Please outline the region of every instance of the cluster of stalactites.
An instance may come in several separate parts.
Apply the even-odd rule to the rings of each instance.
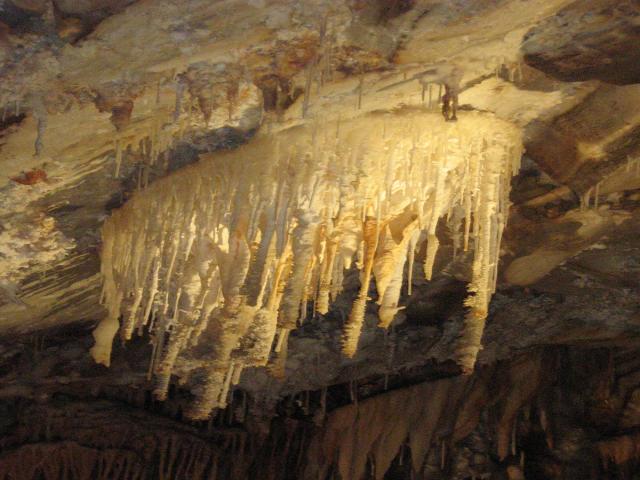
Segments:
[[[138,167],[137,189],[148,186],[150,171],[158,166],[166,168],[167,153],[176,143],[193,131],[204,128],[212,129],[226,125],[236,125],[243,114],[243,108],[254,108],[261,101],[256,86],[242,78],[244,73],[234,65],[222,63],[212,64],[203,63],[194,65],[174,78],[159,80],[156,89],[155,101],[150,100],[149,122],[131,121],[131,114],[134,107],[131,99],[128,111],[112,107],[111,121],[116,129],[113,148],[115,164],[114,177],[120,177],[123,167],[123,159],[127,158],[127,153],[135,153]],[[37,155],[42,148],[42,136],[46,123],[46,116],[36,113],[38,124],[38,134],[35,146]],[[171,102],[167,102],[162,94],[168,84],[174,86],[175,96]],[[241,109],[237,104],[238,97],[245,99],[245,106]]]
[[[206,418],[213,408],[224,406],[230,386],[238,382],[243,367],[271,365],[273,374],[283,373],[288,334],[302,322],[311,308],[324,315],[342,288],[343,272],[355,265],[360,271],[361,285],[343,330],[343,354],[352,357],[356,352],[373,279],[380,327],[387,328],[397,314],[406,270],[411,273],[415,250],[426,240],[424,273],[430,279],[438,245],[435,229],[440,218],[447,217],[454,230],[454,242],[474,252],[473,274],[468,301],[469,312],[458,350],[459,360],[467,370],[474,366],[489,302],[495,286],[500,240],[507,212],[510,178],[519,166],[521,140],[517,129],[488,115],[467,114],[456,123],[444,123],[439,115],[417,112],[372,115],[355,120],[297,127],[255,140],[234,151],[212,155],[139,193],[103,225],[102,274],[104,278],[104,298],[109,314],[97,328],[92,353],[96,361],[108,365],[113,337],[118,329],[125,341],[136,331],[150,330],[154,339],[154,351],[149,373],[155,377],[157,397],[164,399],[177,356],[192,345],[212,344],[203,366],[208,373],[190,414],[191,418]]]

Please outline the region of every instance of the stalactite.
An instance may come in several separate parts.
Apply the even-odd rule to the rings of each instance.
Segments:
[[[468,290],[473,294],[464,301],[469,310],[466,316],[463,329],[457,347],[457,359],[464,372],[468,373],[472,371],[479,351],[490,298],[495,289],[499,251],[499,240],[505,224],[505,210],[508,206],[508,185],[503,179],[513,174],[514,168],[519,167],[519,153],[513,163],[482,162],[482,170],[477,175],[479,183],[476,192],[476,206],[474,210],[474,256],[472,272],[472,280]],[[494,155],[504,155],[502,148],[495,144],[484,148],[481,157],[486,159]]]
[[[303,118],[306,118],[309,107],[310,98],[311,94],[311,89],[314,71],[315,65],[315,58],[307,67],[305,85],[304,95],[303,99],[302,114]]]
[[[621,466],[632,461],[637,461],[640,457],[640,435],[636,433],[632,434],[622,435],[598,442],[596,446],[598,452],[605,467],[610,463],[617,466]]]
[[[398,305],[404,276],[404,269],[407,257],[412,257],[412,253],[407,252],[417,226],[417,216],[408,213],[397,217],[391,222],[386,225],[381,235],[381,248],[374,261],[373,272],[375,277],[378,294],[378,303],[380,307],[378,313],[380,327],[386,328],[390,325],[399,309]]]
[[[316,306],[316,311],[322,314],[326,314],[329,310],[331,287],[334,276],[333,272],[336,265],[336,256],[339,243],[338,239],[328,234],[327,237],[327,243],[325,257],[323,263],[319,286],[317,301]]]
[[[456,124],[444,124],[438,114],[402,112],[391,114],[373,114],[354,120],[296,127],[259,137],[237,150],[203,156],[201,161],[137,193],[104,224],[102,261],[103,297],[109,314],[95,330],[96,344],[92,350],[95,360],[108,365],[111,343],[122,317],[122,337],[128,339],[134,329],[150,328],[155,340],[151,374],[156,375],[156,395],[164,397],[173,368],[185,349],[201,343],[211,350],[204,362],[208,377],[190,416],[206,419],[212,408],[226,404],[226,393],[246,366],[266,366],[276,331],[278,340],[270,371],[284,374],[287,336],[305,319],[308,303],[324,315],[342,289],[344,270],[352,268],[357,251],[361,283],[343,332],[343,352],[350,357],[356,353],[373,279],[376,284],[379,324],[386,329],[398,312],[407,258],[411,269],[418,238],[428,238],[424,272],[430,277],[438,245],[436,227],[440,218],[459,208],[465,210],[465,243],[475,252],[468,304],[470,311],[457,353],[462,364],[471,369],[475,360],[490,299],[495,286],[500,239],[508,207],[509,179],[519,167],[520,135],[516,128],[487,114],[463,114]]]
[[[114,146],[115,154],[115,170],[114,175],[116,178],[119,177],[121,167],[122,159],[122,143],[120,138],[115,139],[115,148]]]
[[[42,96],[37,96],[34,101],[33,109],[34,115],[37,121],[37,130],[36,139],[34,144],[35,156],[39,157],[42,155],[44,147],[44,137],[47,125],[47,112]]]
[[[428,236],[426,253],[423,268],[426,280],[431,280],[434,263],[436,254],[438,250],[439,245],[439,241],[436,235],[434,234]]]
[[[442,416],[446,415],[447,409],[463,393],[467,380],[462,377],[455,380],[449,379],[392,391],[361,401],[359,405],[351,404],[329,413],[324,427],[311,443],[308,454],[309,462],[303,478],[326,478],[334,463],[341,479],[348,480],[364,478],[367,463],[375,463],[375,480],[382,480],[395,457],[400,457],[407,444],[411,452],[411,469],[416,473],[422,471],[422,464],[431,448]]]
[[[364,90],[364,75],[361,74],[359,80],[358,87],[358,91],[357,108],[359,111],[362,107],[362,101]]]
[[[593,186],[587,190],[585,192],[581,197],[581,210],[587,210],[590,208],[591,200],[591,194],[593,190]]]
[[[173,116],[173,121],[176,122],[179,120],[182,110],[185,90],[186,88],[186,83],[182,75],[177,78],[175,85],[175,104]]]
[[[372,217],[367,217],[364,222],[363,229],[363,236],[364,250],[362,262],[363,268],[361,279],[361,286],[357,297],[352,306],[351,311],[344,329],[343,338],[343,352],[346,356],[351,357],[355,355],[365,315],[366,304],[369,298],[368,294],[375,256],[378,243],[378,234],[379,224],[378,220]]]
[[[314,246],[316,231],[318,227],[319,219],[309,214],[302,214],[297,216],[297,220],[298,224],[292,233],[293,243],[293,268],[290,281],[287,287],[281,309],[281,316],[279,320],[279,327],[290,330],[296,328],[298,320],[300,319],[301,314],[306,314],[302,310],[304,291],[307,284],[305,281],[306,275],[314,253]]]

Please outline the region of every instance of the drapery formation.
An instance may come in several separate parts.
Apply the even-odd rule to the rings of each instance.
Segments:
[[[413,272],[414,251],[426,240],[427,245],[423,268],[429,280],[438,247],[436,228],[441,218],[446,218],[454,235],[454,243],[474,252],[472,278],[466,305],[470,308],[456,352],[463,370],[473,370],[491,295],[495,289],[500,240],[507,216],[510,178],[518,170],[521,153],[520,133],[515,127],[488,114],[464,113],[456,123],[445,123],[439,115],[418,111],[373,114],[348,121],[315,122],[259,137],[237,150],[204,156],[200,162],[168,177],[140,192],[106,221],[103,230],[102,274],[108,315],[94,331],[93,359],[108,366],[113,338],[118,328],[125,341],[136,331],[150,330],[155,342],[150,371],[155,377],[157,397],[165,398],[175,361],[183,350],[204,342],[210,346],[206,380],[188,416],[205,419],[213,408],[225,405],[229,387],[239,381],[243,367],[267,365],[272,349],[279,358],[272,370],[277,373],[283,361],[289,332],[303,321],[311,307],[324,315],[342,289],[343,272],[355,265],[360,271],[360,286],[343,329],[343,354],[355,355],[368,304],[375,299],[380,327],[388,327],[398,311],[406,271]]]

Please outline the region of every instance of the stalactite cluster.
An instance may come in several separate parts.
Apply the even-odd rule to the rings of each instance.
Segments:
[[[0,479],[179,479],[332,480],[501,478],[600,479],[620,480],[633,477],[638,468],[639,382],[638,349],[618,350],[558,346],[527,350],[508,360],[478,367],[471,376],[444,377],[450,367],[432,365],[423,367],[409,378],[406,373],[394,375],[389,390],[384,374],[357,379],[311,391],[299,391],[277,401],[236,390],[226,409],[219,409],[208,422],[182,422],[182,409],[189,399],[177,392],[168,402],[153,402],[148,390],[106,382],[95,382],[88,397],[86,383],[46,384],[39,390],[51,398],[46,401],[11,397],[17,390],[12,381],[4,382],[0,401],[3,434],[0,438]],[[50,348],[40,348],[40,355],[51,355]]]
[[[469,478],[469,472],[477,478],[488,478],[487,464],[460,467],[452,463],[452,453],[461,441],[470,437],[487,418],[495,418],[495,424],[490,425],[490,432],[483,432],[496,444],[492,447],[501,461],[510,455],[517,456],[518,452],[515,435],[519,415],[524,411],[544,382],[542,374],[543,355],[533,353],[519,359],[515,365],[507,365],[493,370],[477,371],[474,376],[461,376],[424,383],[384,393],[366,400],[339,408],[328,414],[327,420],[310,443],[307,462],[303,478],[339,478],[343,480],[369,479],[383,480],[394,461],[408,462],[406,478]],[[506,387],[492,392],[489,385],[498,378],[506,381]],[[481,420],[481,413],[489,408],[494,414]],[[435,464],[439,472],[430,476],[429,471]],[[461,457],[459,448],[455,454]]]
[[[95,480],[121,479],[126,480],[191,478],[214,478],[223,464],[223,442],[219,446],[197,434],[194,430],[164,418],[133,410],[114,411],[114,404],[107,401],[92,406],[62,398],[58,406],[49,408],[38,405],[23,405],[20,422],[10,434],[4,435],[0,441],[0,480],[31,479],[56,480],[60,479]],[[227,452],[238,453],[229,447]]]
[[[437,114],[418,111],[371,114],[354,120],[307,124],[258,138],[235,151],[205,156],[201,162],[158,182],[136,195],[106,222],[103,229],[102,274],[104,279],[103,298],[109,314],[94,331],[96,343],[91,352],[96,361],[109,366],[112,340],[118,328],[124,341],[147,329],[152,333],[154,349],[149,372],[156,380],[156,397],[164,398],[177,357],[187,348],[197,345],[208,347],[206,379],[188,416],[206,419],[213,408],[224,406],[230,386],[237,383],[244,367],[267,365],[275,342],[274,370],[283,369],[288,334],[304,320],[310,308],[324,315],[342,288],[344,270],[357,266],[362,282],[343,330],[343,353],[350,357],[356,353],[369,299],[375,296],[380,326],[387,328],[397,313],[406,269],[411,273],[415,250],[426,240],[425,275],[430,278],[438,245],[436,228],[441,218],[448,219],[456,243],[474,251],[473,272],[467,302],[469,312],[456,354],[465,371],[474,368],[489,302],[495,287],[500,240],[507,216],[510,179],[520,166],[521,138],[516,128],[487,114],[463,114],[457,123],[444,123]]]
[[[132,153],[143,159],[138,175],[137,184],[138,189],[148,186],[150,171],[166,164],[168,151],[178,142],[187,138],[200,129],[211,129],[228,125],[236,125],[241,119],[245,109],[258,104],[260,100],[257,88],[243,77],[244,72],[236,66],[224,63],[199,63],[174,76],[159,79],[155,87],[155,99],[139,100],[148,104],[141,106],[150,110],[150,118],[144,122],[131,118],[135,109],[134,98],[141,95],[140,91],[122,91],[122,85],[115,84],[108,92],[95,94],[94,104],[102,112],[111,112],[110,120],[115,129],[113,144],[114,170],[115,177],[121,176],[125,170],[127,155]],[[38,139],[42,137],[40,120],[44,119],[42,131],[46,125],[46,117],[40,115],[38,126]],[[170,103],[166,100],[169,88],[174,90],[174,98]],[[39,139],[36,143],[36,150],[43,148]],[[245,101],[245,106],[238,105],[239,100]]]

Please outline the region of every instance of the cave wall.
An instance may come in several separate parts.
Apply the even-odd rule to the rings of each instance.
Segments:
[[[637,403],[640,390],[640,366],[637,349],[549,347],[527,351],[512,359],[481,368],[470,377],[453,376],[444,369],[425,368],[412,384],[390,384],[381,377],[362,379],[359,387],[343,384],[289,396],[272,405],[238,390],[227,407],[207,422],[182,423],[180,395],[174,391],[165,405],[152,399],[151,392],[104,387],[89,394],[71,390],[35,400],[2,399],[1,478],[84,479],[102,478],[277,479],[462,479],[472,478],[625,479],[640,472],[636,444],[640,414]]]
[[[639,479],[640,365],[640,94],[638,27],[640,7],[635,0],[396,0],[392,1],[190,0],[4,0],[0,6],[0,480],[107,479],[414,479]],[[514,177],[492,300],[475,371],[465,373],[456,362],[456,345],[463,329],[470,262],[443,221],[432,234],[440,245],[428,283],[421,268],[429,245],[417,245],[412,281],[404,283],[397,316],[387,332],[379,327],[375,307],[364,308],[359,346],[352,359],[342,354],[342,332],[361,281],[357,267],[344,272],[345,290],[327,314],[310,313],[284,342],[285,355],[268,348],[270,368],[247,367],[217,409],[205,408],[203,421],[188,420],[186,413],[205,385],[210,348],[185,349],[164,378],[166,401],[154,398],[152,341],[163,347],[175,330],[158,341],[142,330],[125,345],[115,339],[110,368],[95,364],[88,354],[94,342],[91,332],[107,313],[101,303],[104,220],[135,197],[166,186],[230,149],[241,174],[251,175],[237,148],[287,129],[317,129],[382,113],[407,112],[432,118],[437,129],[451,126],[442,115],[446,86],[457,89],[460,118],[486,115],[522,132],[524,151],[520,173]],[[376,284],[362,296],[375,296]]]

